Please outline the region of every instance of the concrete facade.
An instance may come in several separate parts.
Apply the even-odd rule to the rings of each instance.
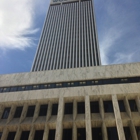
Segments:
[[[80,128],[85,128],[86,136],[86,140],[90,140],[94,139],[92,128],[101,128],[101,134],[103,140],[110,140],[108,133],[108,128],[113,128],[114,126],[117,130],[119,140],[127,140],[124,130],[124,127],[128,127],[130,130],[132,140],[140,140],[138,128],[140,127],[140,82],[135,83],[114,84],[91,86],[73,87],[49,89],[38,90],[22,91],[0,93],[0,118],[2,118],[3,111],[7,107],[11,108],[8,118],[0,120],[0,132],[2,132],[2,140],[7,140],[8,132],[16,132],[14,140],[20,140],[22,131],[30,131],[29,135],[28,140],[34,140],[36,130],[43,130],[43,140],[47,140],[49,135],[49,130],[55,129],[55,140],[62,140],[63,134],[63,129],[72,129],[72,140],[77,140],[79,135],[78,130]],[[86,81],[84,80],[101,79],[119,78],[140,77],[140,63],[130,63],[132,64],[113,65],[74,69],[62,70],[46,71],[40,72],[20,73],[16,74],[0,75],[0,87],[16,86],[46,83],[56,82],[60,82],[81,80]],[[94,101],[99,103],[99,113],[92,113],[91,110],[90,102],[94,102]],[[65,103],[73,103],[73,114],[65,114]],[[39,116],[40,105],[47,104],[48,108],[46,116]],[[113,112],[106,112],[104,101],[111,101],[113,106]],[[18,106],[24,106],[20,118],[14,118],[14,114]],[[29,106],[34,105],[35,107],[34,115],[31,117],[26,117],[27,111]],[[78,113],[77,107],[79,102],[84,102],[85,113]],[[58,103],[58,111],[57,115],[52,115],[52,105]],[[135,101],[137,107],[137,111],[131,109],[129,101],[131,100]],[[119,104],[119,100],[124,101],[125,111],[120,111]]]

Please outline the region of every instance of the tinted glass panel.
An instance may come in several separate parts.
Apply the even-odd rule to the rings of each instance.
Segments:
[[[20,91],[24,91],[25,90],[25,86],[20,86],[20,88],[19,86],[17,90]]]
[[[78,102],[77,105],[77,113],[80,114],[84,114],[85,112],[85,103],[83,102]]]
[[[64,129],[63,132],[63,136],[62,140],[72,140],[72,129]]]
[[[104,110],[106,113],[111,112],[113,112],[113,108],[112,101],[106,101],[102,102],[104,103]]]
[[[93,140],[102,140],[102,132],[100,127],[96,128],[92,128],[92,136]]]
[[[11,108],[9,107],[7,108],[5,108],[2,116],[2,119],[7,119],[9,115],[10,111]]]
[[[73,103],[65,103],[65,109],[64,114],[73,114]]]
[[[120,100],[118,101],[120,112],[125,112],[125,110],[124,101],[122,100]]]
[[[10,91],[10,87],[6,87],[8,88],[3,88],[3,92],[9,92]]]
[[[3,88],[0,88],[0,92],[4,91],[3,90]]]
[[[137,112],[138,111],[137,106],[135,100],[129,100],[129,102],[130,108],[132,112]]]
[[[52,107],[52,115],[57,115],[58,109],[58,104],[53,104]]]
[[[21,136],[20,140],[28,140],[29,136],[29,133],[31,132],[27,131],[23,131],[21,135]]]
[[[35,106],[29,106],[28,109],[26,117],[33,117],[35,108]]]
[[[40,86],[38,85],[34,85],[32,86],[33,90],[41,89],[40,88]]]
[[[34,140],[42,140],[43,138],[43,136],[44,130],[36,130],[35,133]]]
[[[46,116],[47,112],[48,105],[41,105],[40,108],[39,116]]]
[[[27,86],[26,85],[25,90],[32,90],[32,86],[30,85],[31,86]]]
[[[77,140],[86,140],[86,137],[85,128],[78,128],[77,131]]]
[[[11,93],[13,91],[17,91],[17,87],[11,87],[10,89]]]
[[[118,135],[116,127],[108,127],[107,130],[108,136],[108,140],[119,140],[118,137]]]
[[[16,132],[9,132],[7,140],[14,140]]]
[[[124,127],[124,131],[126,140],[132,140],[131,132],[130,131],[129,127]]]
[[[90,104],[91,109],[91,113],[99,113],[99,102],[97,101],[91,101]]]
[[[17,107],[14,115],[14,118],[20,118],[22,111],[23,107],[21,106],[22,107]]]
[[[53,129],[48,131],[50,132],[49,133],[48,140],[55,140],[55,130]]]
[[[44,85],[40,85],[40,88],[43,89],[47,89],[48,86],[45,84]]]

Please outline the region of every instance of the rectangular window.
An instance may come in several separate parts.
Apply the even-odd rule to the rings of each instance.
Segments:
[[[62,83],[56,83],[56,86],[57,88],[62,87]]]
[[[40,89],[47,89],[48,85],[46,84],[44,85],[40,85]]]
[[[63,136],[62,140],[72,140],[72,129],[63,129]]]
[[[33,86],[31,85],[29,85],[25,87],[25,90],[32,90]]]
[[[52,115],[57,115],[58,109],[58,104],[53,104],[52,107]]]
[[[92,128],[92,138],[94,138],[96,140],[102,140],[102,132],[101,127],[96,127],[98,128]]]
[[[5,107],[2,117],[2,119],[7,119],[9,115],[10,111],[10,109],[12,108],[8,107],[6,109]]]
[[[40,108],[39,116],[46,116],[48,107],[48,105],[41,105]]]
[[[9,87],[5,88],[7,87],[3,88],[3,92],[9,92],[10,90],[10,88]]]
[[[78,128],[77,131],[77,140],[86,140],[86,135],[85,128]]]
[[[3,91],[3,88],[0,88],[0,93],[4,92]]]
[[[14,140],[16,132],[9,132],[7,140]]]
[[[11,92],[17,91],[17,87],[11,87],[10,89],[10,93]]]
[[[118,135],[116,127],[109,127],[107,128],[108,140],[119,140],[118,137]]]
[[[78,102],[77,105],[77,113],[80,114],[84,114],[85,112],[85,103],[83,102]]]
[[[23,107],[21,106],[19,107],[17,107],[14,115],[14,118],[20,118],[22,111]]]
[[[99,113],[99,102],[97,101],[91,101],[90,103],[91,113]]]
[[[2,132],[0,132],[0,140],[2,136]]]
[[[33,117],[35,109],[35,106],[29,106],[28,109],[26,116],[27,117]]]
[[[55,129],[50,129],[49,132],[48,140],[55,140]]]
[[[36,130],[35,133],[34,140],[43,140],[43,138],[44,130]]]
[[[30,131],[22,131],[21,137],[20,140],[28,140]]]
[[[120,112],[125,112],[126,110],[125,111],[124,101],[122,100],[120,100],[118,101]]]
[[[113,108],[112,101],[103,101],[104,105],[104,110],[106,113],[113,112],[114,112]]]
[[[131,131],[130,133],[130,128],[128,127],[124,127],[124,132],[126,140],[132,140]]]
[[[73,103],[65,103],[65,107],[64,114],[73,114]]]
[[[130,108],[132,112],[137,112],[138,111],[137,106],[135,100],[129,100],[129,102]]]
[[[33,90],[36,90],[40,88],[40,86],[38,85],[33,85]]]
[[[17,90],[20,91],[24,91],[25,90],[25,86],[19,86]]]

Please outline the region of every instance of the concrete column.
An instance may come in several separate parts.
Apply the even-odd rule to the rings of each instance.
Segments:
[[[35,129],[34,125],[32,125],[29,136],[28,140],[34,140],[35,130]]]
[[[116,95],[112,95],[112,99],[114,111],[115,118],[116,120],[117,130],[118,132],[119,140],[125,140],[125,137],[124,133],[123,126],[120,113],[119,107],[117,99],[117,96]]]
[[[64,112],[64,100],[63,96],[60,96],[59,99],[58,112],[57,116],[56,129],[55,140],[61,140],[62,138],[62,134],[63,130],[62,132],[63,129],[62,124]]]
[[[73,123],[72,136],[72,140],[77,140],[77,128],[75,123]]]
[[[37,102],[35,109],[34,116],[33,117],[33,121],[32,122],[34,123],[38,117],[39,115],[40,108],[40,104],[38,103]]]
[[[89,96],[85,96],[85,113],[86,127],[86,140],[92,140],[92,136],[91,127],[91,117],[90,104],[90,100]]]
[[[131,112],[129,104],[127,97],[124,98],[124,103],[126,111],[129,117],[131,118]]]
[[[135,127],[132,120],[129,122],[129,125],[132,137],[133,140],[138,140],[138,139]]]
[[[7,140],[8,135],[9,131],[7,128],[8,127],[5,127],[2,134],[1,140]]]
[[[23,108],[20,119],[20,123],[23,122],[26,116],[28,108],[28,104],[24,104]]]
[[[73,120],[75,120],[77,115],[77,101],[75,99],[73,102]]]
[[[49,130],[49,129],[46,123],[44,132],[43,136],[43,140],[48,140]]]
[[[104,107],[102,98],[100,98],[99,101],[99,105],[100,113],[103,120],[104,118]]]
[[[0,119],[1,119],[3,114],[4,108],[4,106],[2,105],[0,105]]]
[[[20,127],[21,126],[19,126],[16,133],[14,140],[20,140],[21,135],[22,131]]]
[[[106,127],[105,123],[103,121],[102,126],[102,136],[103,140],[108,140],[107,128]]]
[[[139,115],[140,113],[140,100],[138,95],[136,98],[136,104],[138,109]]]
[[[9,115],[7,121],[7,125],[13,118],[16,110],[16,106],[14,105],[12,105],[10,110]]]
[[[52,111],[52,103],[50,102],[49,101],[47,113],[46,120],[47,121],[50,119]]]

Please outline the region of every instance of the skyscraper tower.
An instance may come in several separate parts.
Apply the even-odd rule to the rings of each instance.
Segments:
[[[60,0],[52,0],[50,4],[46,19],[44,25],[42,33],[38,47],[35,57],[34,62],[32,67],[32,71],[40,71],[47,70],[62,69],[75,68],[82,67],[97,66],[101,64],[100,59],[99,47],[98,44],[96,28],[94,11],[93,4],[92,0],[87,0],[83,1],[73,0],[64,1]]]

